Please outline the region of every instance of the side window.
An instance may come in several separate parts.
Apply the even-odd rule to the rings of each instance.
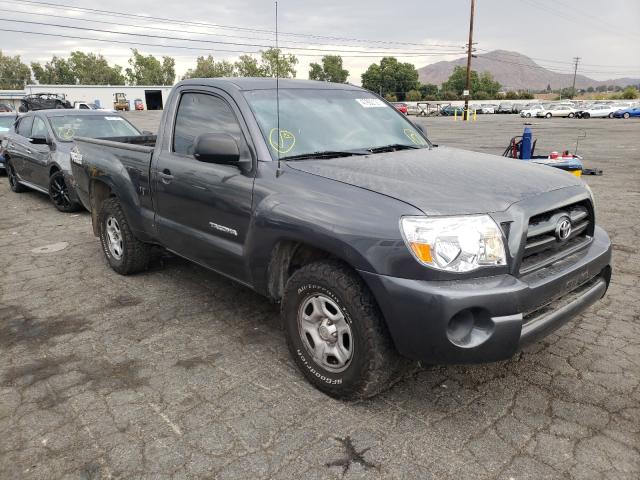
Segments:
[[[238,143],[241,158],[250,156],[239,124],[234,113],[229,105],[222,99],[213,95],[202,93],[184,93],[180,100],[175,123],[173,143],[173,151],[178,154],[187,155],[192,155],[194,150],[194,143],[197,136],[206,133],[225,133],[234,137]]]
[[[33,126],[31,136],[31,138],[47,138],[48,134],[46,126],[43,120],[38,117],[34,117]]]
[[[33,122],[33,116],[29,116],[22,119],[18,125],[17,130],[18,135],[29,138],[31,135],[32,126]]]

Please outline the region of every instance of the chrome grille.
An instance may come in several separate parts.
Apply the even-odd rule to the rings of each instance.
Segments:
[[[593,211],[590,202],[585,201],[556,209],[536,215],[530,218],[528,226],[526,242],[524,247],[520,269],[520,274],[526,274],[548,265],[575,252],[588,244],[591,240],[593,233]]]

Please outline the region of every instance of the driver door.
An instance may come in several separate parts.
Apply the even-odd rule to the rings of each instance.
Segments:
[[[244,255],[244,248],[251,217],[255,162],[250,172],[243,172],[237,166],[202,162],[194,158],[194,142],[198,135],[209,133],[223,133],[231,135],[238,144],[241,159],[251,160],[252,156],[239,111],[230,98],[214,89],[200,90],[184,89],[177,100],[178,104],[170,141],[165,140],[152,168],[152,183],[155,189],[155,211],[159,238],[166,247],[181,255],[209,268],[246,283],[249,277]]]

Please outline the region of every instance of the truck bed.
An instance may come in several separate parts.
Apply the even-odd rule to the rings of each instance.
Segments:
[[[90,192],[92,179],[100,179],[106,173],[110,174],[116,171],[122,172],[118,175],[109,176],[123,181],[122,190],[127,192],[129,199],[140,207],[145,208],[143,204],[150,200],[149,194],[149,177],[150,165],[157,137],[153,135],[144,135],[140,136],[116,137],[97,139],[82,137],[74,138],[76,145],[72,153],[71,162],[76,191],[84,207],[91,211]]]

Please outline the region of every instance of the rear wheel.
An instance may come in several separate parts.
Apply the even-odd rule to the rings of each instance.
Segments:
[[[401,377],[400,373],[408,363],[397,354],[393,346],[380,311],[364,282],[348,267],[336,261],[320,261],[305,266],[296,271],[287,282],[281,308],[288,345],[295,362],[307,380],[324,393],[337,398],[354,399],[371,397],[388,388]]]
[[[587,119],[590,118],[590,114],[587,112],[583,112],[581,118]]]
[[[99,234],[104,254],[111,268],[122,275],[131,274],[146,270],[150,256],[150,245],[140,241],[133,235],[117,198],[109,198],[102,203],[98,214]]]
[[[531,116],[531,113],[527,113],[526,116],[528,118],[532,117]]]
[[[575,114],[573,113],[569,113],[568,116],[568,118],[574,118],[575,116]]]
[[[14,167],[11,161],[7,160],[5,164],[9,183],[11,190],[16,193],[20,193],[25,191],[27,189],[19,183]]]
[[[623,118],[627,119],[630,118],[630,113],[626,112],[623,114]]]
[[[552,116],[552,114],[550,113],[548,113],[544,116],[547,118],[551,118]]]
[[[80,206],[79,204],[71,200],[69,192],[69,188],[66,183],[64,175],[62,171],[56,171],[51,176],[49,180],[49,195],[52,202],[59,211],[67,213],[73,212],[79,210]]]
[[[608,118],[612,118],[614,117],[614,113],[612,111],[610,114],[609,112]]]

